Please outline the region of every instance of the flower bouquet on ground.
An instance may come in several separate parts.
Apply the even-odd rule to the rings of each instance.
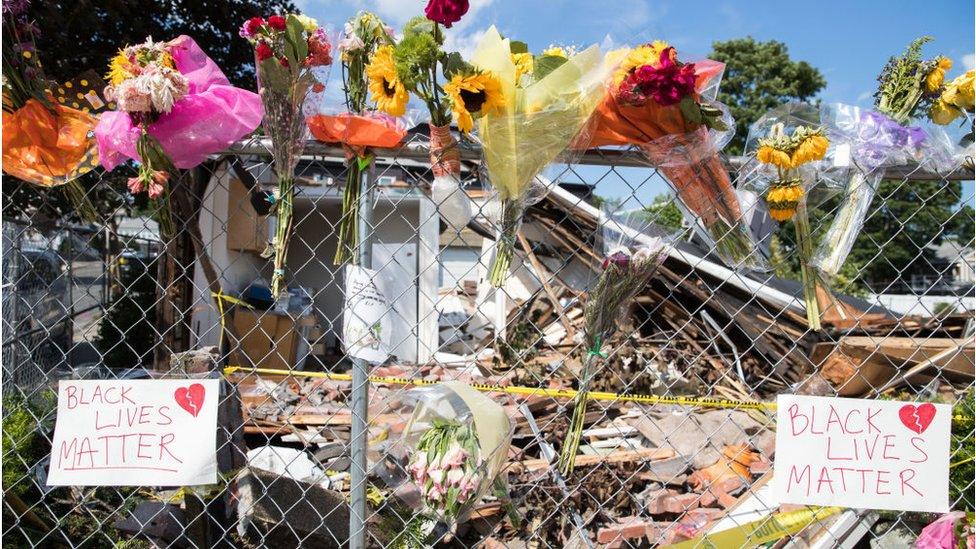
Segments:
[[[450,532],[493,487],[506,487],[505,479],[499,475],[507,459],[514,426],[501,406],[464,383],[452,381],[425,388],[411,390],[410,394],[417,402],[414,412],[391,456],[399,463],[406,463],[405,467],[393,463],[393,471],[405,471],[407,479],[400,473],[392,480],[408,483],[400,487],[399,494],[409,493],[407,486],[419,490],[417,525],[407,525],[406,532],[421,530],[423,536],[431,545]]]
[[[560,471],[565,475],[572,472],[584,425],[588,398],[587,394],[599,361],[607,356],[602,350],[602,346],[610,340],[616,331],[624,309],[628,307],[636,294],[647,285],[670,251],[669,236],[649,236],[641,230],[650,228],[646,222],[641,224],[625,217],[614,217],[605,213],[601,216],[605,260],[595,286],[589,292],[584,311],[584,341],[586,350],[577,394],[573,402],[573,413],[566,439],[563,444],[559,462]]]
[[[48,89],[50,83],[45,81],[37,51],[34,45],[35,24],[27,19],[26,12],[29,2],[5,2],[3,6],[3,45],[2,49],[3,69],[2,157],[3,171],[14,177],[44,188],[62,187],[81,220],[94,221],[98,215],[77,178],[93,169],[97,162],[95,142],[89,135],[97,120],[79,98],[57,101]],[[96,93],[92,107],[102,105]]]
[[[271,140],[274,169],[278,185],[274,195],[276,222],[272,283],[272,294],[276,299],[287,291],[284,280],[286,259],[293,228],[294,186],[294,172],[305,143],[306,131],[304,108],[308,95],[314,88],[318,92],[324,90],[323,78],[318,68],[331,66],[333,60],[331,43],[324,29],[311,17],[295,14],[251,18],[241,26],[240,35],[251,43],[255,49],[259,93],[265,109],[264,130]]]
[[[493,26],[486,31],[472,58],[471,65],[483,78],[484,86],[496,78],[501,92],[495,109],[487,110],[481,105],[478,133],[489,178],[501,201],[500,230],[488,279],[494,287],[501,287],[506,280],[523,212],[539,195],[532,188],[537,175],[573,142],[586,143],[585,123],[603,95],[603,82],[608,70],[599,47],[592,46],[576,54],[557,48],[536,56],[530,56],[524,43],[504,39]],[[466,101],[465,96],[487,98],[486,88],[467,89],[459,85],[459,96]],[[465,113],[459,111],[459,126],[464,127]],[[469,113],[478,106],[476,102],[464,110]]]
[[[724,68],[723,64],[708,59],[692,63],[680,61],[675,49],[664,42],[656,41],[627,50],[617,50],[607,55],[610,62],[616,65],[610,88],[592,116],[589,146],[637,145],[650,161],[672,185],[687,215],[694,220],[701,236],[714,247],[723,261],[734,268],[766,270],[765,262],[758,252],[750,230],[743,219],[740,204],[728,174],[718,154],[732,137],[734,125],[724,106],[714,101]]]
[[[770,111],[751,126],[746,150],[760,165],[760,169],[751,172],[751,179],[746,184],[760,192],[764,197],[771,217],[781,224],[793,220],[796,238],[796,250],[799,258],[804,300],[808,325],[813,330],[821,330],[821,313],[817,298],[818,285],[831,295],[818,273],[810,265],[815,244],[813,240],[807,208],[809,192],[817,182],[818,164],[825,156],[830,143],[819,124],[819,114],[815,108],[801,104],[790,104]]]
[[[921,47],[931,39],[924,37],[913,41],[903,55],[891,58],[880,75],[874,111],[838,104],[825,106],[820,118],[830,140],[838,151],[845,151],[835,161],[835,165],[846,163],[849,156],[850,173],[844,198],[811,262],[827,280],[836,276],[845,262],[862,227],[877,187],[887,167],[916,163],[926,170],[947,171],[959,165],[961,158],[956,147],[941,128],[910,126],[913,120],[933,114],[932,105],[940,98],[944,88],[944,75],[951,66],[950,59],[940,57],[927,61],[921,59]]]
[[[256,94],[232,86],[217,66],[190,37],[182,36],[168,42],[154,42],[151,38],[144,43],[122,49],[111,62],[108,77],[107,98],[115,102],[117,110],[102,114],[95,130],[101,164],[109,171],[128,158],[139,162],[138,176],[129,179],[128,188],[134,194],[146,191],[156,207],[155,215],[163,236],[169,240],[176,234],[179,222],[171,217],[169,179],[177,169],[190,169],[202,163],[209,155],[223,151],[233,142],[253,131],[261,122],[263,110]]]
[[[362,178],[372,162],[371,147],[388,148],[397,146],[407,134],[408,125],[401,117],[405,110],[406,92],[391,88],[392,94],[388,96],[383,88],[375,90],[385,106],[401,100],[403,104],[389,109],[393,115],[377,111],[377,104],[368,101],[368,93],[372,88],[368,73],[371,56],[381,48],[393,42],[393,31],[371,12],[362,11],[346,22],[338,46],[341,61],[345,106],[338,112],[320,112],[308,117],[308,125],[315,138],[321,141],[342,144],[346,157],[346,173],[337,249],[333,261],[337,266],[348,260],[358,264],[359,222],[359,206]]]

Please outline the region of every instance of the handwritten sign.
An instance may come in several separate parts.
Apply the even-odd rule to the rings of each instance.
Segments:
[[[777,398],[777,428],[774,467],[774,492],[781,502],[854,508],[947,513],[949,509],[948,485],[951,409],[949,405],[940,404],[786,395]]]
[[[390,308],[383,293],[376,284],[377,276],[376,271],[353,265],[348,265],[345,270],[345,296],[346,304],[343,314],[343,341],[346,353],[350,356],[374,363],[381,363],[388,358],[390,351],[389,341],[391,328],[389,315]]]
[[[184,380],[67,380],[59,382],[58,407],[50,467],[47,480],[49,486],[182,486],[212,484],[217,481],[215,441],[219,383],[218,379]]]

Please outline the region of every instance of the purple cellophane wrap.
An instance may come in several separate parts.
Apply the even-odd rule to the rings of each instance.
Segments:
[[[261,122],[264,112],[260,97],[255,93],[232,86],[220,69],[200,48],[192,38],[184,35],[172,41],[169,49],[177,68],[189,81],[189,92],[174,105],[172,110],[147,127],[148,133],[157,140],[177,168],[186,169],[192,168],[203,162],[207,156],[224,150],[232,143],[253,131]],[[101,165],[109,171],[128,158],[139,160],[136,147],[141,131],[132,121],[127,112],[111,111],[101,115],[95,130]]]

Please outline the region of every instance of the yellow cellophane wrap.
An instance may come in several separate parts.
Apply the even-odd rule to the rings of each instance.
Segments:
[[[478,129],[491,182],[502,200],[517,200],[523,197],[536,175],[559,155],[573,140],[586,141],[578,137],[605,92],[604,81],[610,70],[599,47],[594,45],[575,55],[541,79],[522,88],[517,85],[514,66],[510,53],[510,41],[502,37],[493,25],[486,32],[472,58],[472,64],[480,69],[492,72],[500,80],[506,106],[480,117]]]
[[[53,104],[53,111],[37,100],[31,99],[14,112],[3,112],[2,119],[3,132],[2,147],[3,171],[10,175],[37,185],[49,187],[62,185],[91,170],[98,162],[95,141],[90,134],[96,123],[95,116],[80,110]]]

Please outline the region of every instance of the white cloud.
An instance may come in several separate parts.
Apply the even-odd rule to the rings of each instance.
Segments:
[[[873,96],[873,92],[869,91],[864,91],[857,96],[857,103],[861,103],[868,100],[869,99]]]
[[[963,66],[967,71],[976,68],[976,54],[970,53],[963,56],[961,61]]]

